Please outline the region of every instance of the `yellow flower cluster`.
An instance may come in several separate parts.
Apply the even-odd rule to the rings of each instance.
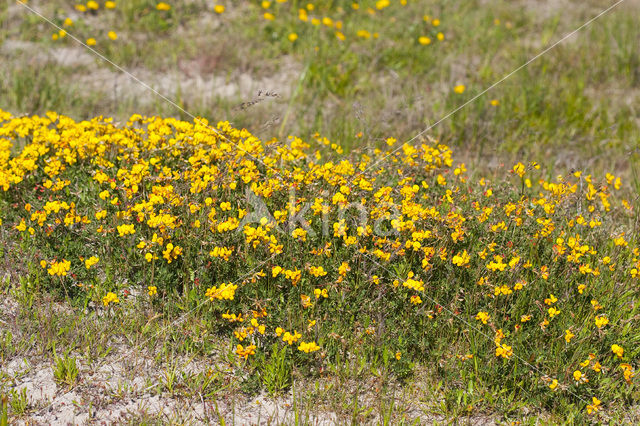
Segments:
[[[491,327],[497,335],[484,354],[491,363],[509,363],[517,355],[529,360],[531,344],[550,349],[531,359],[550,368],[548,387],[563,389],[566,384],[604,375],[623,384],[634,382],[637,365],[630,359],[632,340],[621,331],[633,314],[621,297],[635,294],[640,276],[640,250],[636,236],[617,222],[620,217],[632,219],[634,206],[614,194],[621,189],[621,180],[612,174],[600,180],[585,173],[544,179],[535,163],[517,163],[502,183],[468,177],[464,164],[454,164],[452,150],[430,137],[412,145],[391,139],[366,153],[343,154],[342,148],[317,134],[310,143],[295,137],[263,141],[245,129],[235,129],[227,121],[212,125],[202,118],[193,122],[135,115],[121,126],[104,117],[79,122],[51,111],[43,116],[17,117],[0,110],[0,215],[2,231],[43,250],[33,257],[48,273],[38,270],[53,285],[100,279],[109,267],[132,265],[130,283],[142,269],[149,295],[170,294],[165,287],[177,281],[188,290],[216,302],[209,308],[222,327],[233,327],[234,344],[245,341],[237,356],[245,359],[275,342],[289,349],[296,343],[301,352],[329,351],[330,330],[323,320],[344,311],[344,300],[356,300],[363,309],[393,307],[389,313],[405,341],[420,340],[410,331],[451,324],[464,312],[476,312],[474,328],[480,338]],[[61,241],[71,232],[90,244],[82,249],[39,242]],[[590,352],[597,356],[586,367],[579,364]],[[417,354],[402,348],[403,360]]]
[[[49,275],[62,276],[66,276],[69,271],[71,266],[71,262],[66,260],[60,261],[52,261],[47,271]]]
[[[208,289],[205,294],[212,301],[216,299],[223,300],[234,300],[235,292],[239,286],[232,283],[226,284],[227,283],[222,283],[219,288],[216,285]]]

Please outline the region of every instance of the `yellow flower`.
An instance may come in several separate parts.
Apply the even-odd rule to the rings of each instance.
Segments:
[[[108,305],[112,303],[116,304],[119,303],[119,299],[118,299],[117,295],[111,292],[108,292],[106,296],[103,297],[102,301],[105,307],[110,306]]]
[[[469,264],[470,258],[470,257],[466,250],[465,250],[461,253],[459,253],[453,256],[452,261],[452,263],[456,265],[461,267]]]
[[[117,34],[113,31],[109,31],[107,35],[108,35],[108,38],[112,40],[116,40],[118,38]]]
[[[623,356],[624,350],[622,347],[616,344],[613,344],[611,347],[612,352],[618,357],[620,358]]]
[[[482,322],[483,324],[487,324],[488,320],[490,319],[490,315],[486,312],[481,311],[476,315],[475,319]]]
[[[571,340],[575,335],[576,334],[572,333],[568,328],[566,331],[565,329],[565,335],[564,337],[566,342],[569,343]]]
[[[594,396],[593,398],[592,396],[592,404],[588,404],[586,407],[588,414],[593,414],[591,413],[595,412],[599,411],[599,406],[600,408],[601,401]]]
[[[631,379],[637,374],[633,371],[633,367],[629,364],[625,363],[620,364],[620,366],[623,370],[623,374],[626,382],[630,384],[631,384]]]
[[[282,337],[284,342],[289,344],[290,346],[302,337],[298,332],[294,330],[293,334],[287,332],[286,331]]]
[[[398,360],[400,360],[402,355],[400,351],[397,351],[395,355],[395,358]]]
[[[157,287],[155,286],[148,286],[148,295],[152,297],[153,296],[157,295]]]
[[[89,0],[86,5],[88,9],[96,10],[99,8],[99,4],[95,1],[93,0]]]
[[[282,267],[278,266],[274,266],[272,269],[272,275],[274,278],[278,276],[283,269]]]
[[[225,6],[223,5],[215,5],[214,7],[214,11],[219,14],[222,14],[225,10]]]
[[[227,283],[229,284],[222,283],[219,288],[216,286],[211,287],[206,291],[205,295],[212,301],[216,299],[223,300],[234,300],[235,291],[239,286],[232,283]]]
[[[96,38],[89,38],[86,40],[86,44],[89,46],[95,46],[97,43],[95,39]]]
[[[548,385],[551,390],[555,390],[556,389],[558,385],[558,381],[557,379],[553,379],[551,383]]]
[[[120,236],[122,237],[126,235],[133,234],[135,233],[135,228],[133,224],[128,225],[124,224],[124,225],[117,226],[117,230]]]
[[[418,39],[419,43],[422,45],[428,45],[431,43],[431,39],[429,37],[425,36],[420,36]]]
[[[607,317],[603,315],[598,315],[600,316],[596,316],[595,321],[596,326],[600,329],[601,329],[609,323],[609,321]]]
[[[254,355],[255,353],[256,346],[254,345],[250,345],[245,348],[240,344],[238,344],[236,349],[236,353],[240,358],[247,359],[249,355]]]
[[[464,93],[465,89],[465,85],[459,84],[461,85],[456,85],[454,88],[454,92],[458,94],[460,94]]]
[[[156,9],[162,11],[167,11],[171,9],[171,6],[168,4],[164,2],[161,2],[156,5]]]
[[[318,288],[314,289],[314,294],[317,299],[322,298],[320,297],[327,298],[328,298],[328,292],[326,288],[322,289],[316,289]]]
[[[307,308],[313,305],[312,304],[309,296],[303,294],[300,296],[301,298],[302,307]]]
[[[66,276],[70,269],[71,265],[69,261],[63,259],[63,260],[59,262],[55,261],[50,262],[50,266],[47,271],[49,275],[56,276]]]
[[[320,277],[325,276],[328,274],[327,273],[322,266],[317,267],[311,266],[310,269],[310,273],[315,277]]]
[[[21,221],[16,227],[15,225],[15,229],[21,232],[23,232],[27,229],[25,220],[23,219],[21,219]]]
[[[498,344],[496,348],[496,355],[497,357],[501,357],[506,359],[510,358],[513,354],[513,352],[512,347],[505,344]]]
[[[116,7],[116,3],[113,1],[106,1],[105,4],[105,8],[108,9],[114,9]]]
[[[575,370],[573,374],[574,380],[579,381],[582,377],[583,375],[581,371],[579,370]]]
[[[290,42],[294,42],[298,39],[298,35],[295,33],[290,33],[287,38]]]
[[[264,19],[267,20],[272,21],[276,18],[275,17],[272,13],[267,12],[263,14]]]
[[[305,343],[307,342],[302,341],[298,347],[299,350],[303,352],[308,353],[316,351],[320,349],[320,348],[315,342],[311,342]]]
[[[85,260],[85,265],[86,269],[89,269],[99,261],[99,258],[95,256],[91,256],[91,257]]]

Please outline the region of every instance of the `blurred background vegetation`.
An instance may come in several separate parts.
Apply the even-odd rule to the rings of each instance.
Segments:
[[[90,2],[34,1],[27,3],[69,33],[65,36],[49,23],[16,2],[5,2],[0,8],[1,63],[0,106],[16,114],[39,114],[52,109],[79,119],[102,115],[124,120],[134,113],[181,117],[202,116],[214,121],[227,120],[265,139],[293,134],[308,139],[317,132],[346,147],[364,149],[379,145],[385,138],[409,139],[614,3],[599,1],[434,1],[402,0],[386,1],[201,1],[167,2],[168,10],[154,0],[131,0],[124,2]],[[624,2],[428,132],[453,147],[457,157],[481,173],[516,160],[543,162],[551,173],[567,173],[573,168],[596,173],[615,171],[639,190],[638,161],[640,157],[638,103],[640,91],[640,30],[636,22],[640,6],[637,2]],[[70,34],[84,42],[93,37],[93,48],[181,106],[181,111],[81,46]],[[455,86],[465,86],[462,93],[455,92]]]

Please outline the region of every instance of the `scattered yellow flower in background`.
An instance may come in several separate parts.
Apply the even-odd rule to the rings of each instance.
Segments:
[[[118,38],[117,34],[113,31],[109,31],[107,35],[108,35],[108,38],[112,40],[116,40]]]
[[[158,294],[156,286],[148,286],[147,288],[148,292],[147,292],[150,297],[154,296]]]
[[[431,39],[429,37],[425,36],[420,36],[418,40],[421,45],[428,45],[431,43]]]
[[[454,92],[458,94],[460,94],[464,93],[465,89],[465,85],[459,84],[461,85],[456,85],[454,88]]]
[[[288,39],[290,42],[294,42],[298,39],[298,35],[295,33],[289,33],[288,38]]]
[[[156,9],[162,11],[167,11],[171,9],[171,6],[168,4],[164,2],[161,2],[156,5]]]
[[[219,14],[221,14],[225,11],[225,7],[226,6],[217,4],[217,5],[214,6],[214,11]]]
[[[97,44],[95,38],[89,38],[86,40],[86,44],[89,46],[95,46]]]

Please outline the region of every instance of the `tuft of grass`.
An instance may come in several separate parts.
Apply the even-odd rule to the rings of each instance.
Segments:
[[[63,384],[71,388],[76,384],[78,377],[79,372],[76,363],[76,358],[71,357],[66,353],[62,358],[56,355],[54,359],[55,365],[53,368],[53,374],[55,378],[59,384]]]

